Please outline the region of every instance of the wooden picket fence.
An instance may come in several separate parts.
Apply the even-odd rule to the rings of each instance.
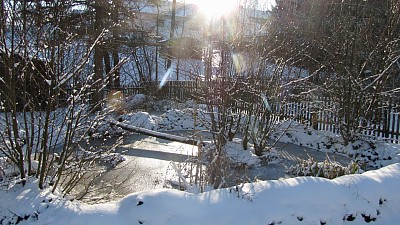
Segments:
[[[295,99],[288,99],[279,106],[275,105],[280,117],[285,118],[290,118],[321,131],[329,131],[335,133],[339,133],[337,110],[342,106],[328,97],[318,97],[311,101],[307,101]],[[218,86],[222,85],[221,82],[215,81],[206,83],[200,79],[195,81],[166,81],[161,87],[159,82],[152,81],[148,82],[143,82],[139,85],[127,86],[112,89],[112,91],[119,91],[123,93],[123,96],[128,96],[136,94],[143,94],[150,95],[158,99],[169,99],[183,101],[190,99],[197,99],[202,104],[201,99],[205,99],[205,96],[201,96],[202,90],[205,86],[217,91],[213,95],[218,95]],[[372,109],[369,118],[364,118],[362,132],[363,135],[384,138],[389,140],[394,143],[400,143],[400,98],[386,96],[382,96]],[[258,104],[263,104],[250,96],[244,97],[245,101],[233,101],[229,104],[234,108],[249,107],[251,104],[254,108]],[[105,88],[103,91],[105,99],[111,90]],[[220,104],[217,100],[211,104]],[[218,97],[215,99],[224,99]]]
[[[285,103],[281,106],[282,114],[288,118],[292,118],[296,121],[303,123],[320,131],[329,131],[335,133],[341,133],[338,126],[339,122],[336,108],[341,106],[327,97],[320,97],[314,102],[301,101],[297,102],[293,101]],[[400,100],[393,97],[382,97],[377,103],[375,107],[371,109],[370,116],[359,122],[362,127],[362,135],[377,137],[389,140],[393,143],[400,143]]]
[[[155,97],[159,99],[170,99],[183,100],[193,98],[193,95],[196,95],[196,93],[199,93],[198,88],[200,88],[201,82],[199,81],[167,81],[160,87],[160,82],[156,81],[147,81],[141,83],[137,85],[125,86],[116,88],[112,88],[113,91],[121,91],[124,96],[128,96],[136,94],[144,94],[149,95]],[[109,91],[108,89],[104,89],[104,95],[107,96]]]

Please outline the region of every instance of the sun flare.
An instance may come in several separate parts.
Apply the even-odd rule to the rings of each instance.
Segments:
[[[217,19],[226,15],[234,11],[239,5],[239,0],[197,0],[195,4],[197,4],[204,15],[208,18]]]
[[[246,5],[255,7],[261,10],[271,10],[276,4],[276,0],[183,0],[184,2],[193,4],[197,5],[202,13],[209,19],[218,19],[231,13],[235,13],[235,10]]]

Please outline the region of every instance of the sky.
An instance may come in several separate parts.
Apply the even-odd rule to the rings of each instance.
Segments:
[[[271,9],[271,7],[276,5],[276,4],[275,0],[181,0],[179,1],[184,1],[187,3],[192,3],[200,5],[200,6],[210,10],[215,10],[226,11],[229,7],[229,3],[233,3],[242,2],[240,3],[247,2],[257,2],[259,6],[262,10],[266,8]]]

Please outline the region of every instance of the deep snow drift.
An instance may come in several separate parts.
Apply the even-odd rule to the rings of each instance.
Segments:
[[[372,221],[376,224],[397,224],[400,219],[400,164],[394,164],[375,171],[370,171],[363,174],[342,176],[333,180],[311,177],[302,177],[279,180],[258,182],[231,188],[215,190],[199,194],[192,194],[172,189],[154,190],[131,194],[118,201],[101,204],[91,205],[59,198],[55,195],[50,194],[48,188],[40,193],[35,182],[29,183],[24,188],[17,184],[10,190],[1,192],[0,217],[1,224],[54,224],[63,225],[134,224],[183,224],[187,225],[196,224],[226,224],[235,225],[252,224],[256,225],[263,224],[367,224]]]

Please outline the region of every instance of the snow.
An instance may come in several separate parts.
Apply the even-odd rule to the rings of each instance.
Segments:
[[[285,143],[293,143],[297,145],[315,149],[324,152],[331,152],[346,155],[363,164],[369,168],[378,168],[395,163],[400,162],[400,145],[398,144],[388,143],[387,141],[376,139],[378,140],[359,140],[353,143],[348,144],[347,146],[343,144],[344,142],[340,135],[327,131],[316,131],[297,122],[289,121],[285,121],[280,127],[280,129],[273,136],[278,138],[284,131],[284,135],[278,140]]]
[[[395,163],[400,162],[400,145],[389,143],[383,140],[375,140],[357,141],[345,146],[340,135],[327,131],[318,131],[294,121],[282,121],[277,132],[271,136],[274,138],[280,138],[279,141],[285,143],[291,143],[324,152],[330,152],[345,155],[350,157],[364,166],[370,168],[380,168]],[[165,111],[161,116],[151,115],[147,112],[138,111],[140,112],[129,113],[119,116],[118,121],[130,125],[163,132],[168,131],[183,131],[188,130],[207,131],[210,126],[210,119],[209,114],[205,113],[202,109],[195,109],[190,101],[180,105],[171,103],[170,101],[161,101],[153,106],[157,110],[164,109]],[[236,154],[241,153],[236,158],[238,161],[245,162],[250,165],[259,161],[252,152],[241,151],[239,141],[228,144],[233,145],[227,148],[228,153]],[[125,133],[122,129],[106,125],[102,130],[108,130],[108,133],[112,135]],[[172,109],[167,106],[173,105],[179,109]],[[196,122],[193,118],[196,111]],[[238,160],[244,156],[244,160]]]
[[[22,218],[19,224],[82,224],[87,225],[96,224],[184,224],[188,225],[203,224],[228,224],[232,225],[255,224],[367,224],[367,221],[374,221],[378,224],[397,224],[400,218],[400,164],[396,163],[378,170],[356,175],[348,175],[331,180],[312,177],[300,177],[281,180],[264,181],[246,184],[236,187],[214,190],[198,194],[193,194],[172,189],[163,189],[139,192],[131,194],[118,201],[91,205],[76,201],[68,201],[50,193],[48,188],[42,191],[38,190],[35,181],[29,182],[24,188],[17,184],[10,190],[1,192],[0,219],[5,225],[9,221],[16,221],[17,215]]]
[[[0,182],[7,178],[7,177],[11,177],[19,175],[20,172],[18,168],[11,160],[6,157],[0,157]],[[38,167],[38,161],[34,160],[32,160],[31,163],[31,169],[35,171]],[[29,163],[25,162],[25,168],[29,168],[28,164]]]
[[[171,140],[175,140],[184,143],[188,143],[188,142],[192,144],[194,143],[196,144],[197,143],[196,141],[189,138],[174,135],[170,134],[163,133],[146,129],[144,129],[140,127],[134,126],[120,122],[110,121],[110,124],[132,132],[143,133],[150,135],[150,136],[159,137],[162,139]]]
[[[72,224],[76,225],[107,224],[183,224],[187,225],[204,224],[227,224],[231,225],[256,224],[362,224],[397,224],[400,219],[400,146],[377,140],[358,142],[345,146],[337,135],[329,132],[319,132],[295,122],[284,121],[280,127],[284,133],[280,141],[309,147],[322,151],[348,155],[363,162],[370,162],[370,168],[379,168],[360,174],[346,175],[332,180],[316,177],[299,177],[276,180],[260,181],[242,184],[225,189],[207,190],[201,194],[187,187],[187,191],[163,188],[143,191],[129,194],[121,199],[104,203],[90,204],[62,197],[59,192],[51,193],[51,187],[40,190],[34,178],[29,178],[24,187],[16,180],[9,182],[0,181],[0,224]],[[155,115],[144,112],[127,113],[113,117],[118,123],[131,127],[140,127],[154,131],[206,130],[208,115],[192,108],[170,109],[160,106],[167,111],[160,115]],[[232,161],[254,165],[261,163],[261,158],[254,156],[254,150],[250,144],[250,151],[242,151],[240,138],[234,138],[232,142],[228,142],[225,148]],[[124,131],[120,128],[106,124],[108,117],[98,129],[107,134],[118,134]],[[0,157],[0,177],[12,171],[6,167],[5,159]],[[169,172],[182,177],[184,171],[176,164],[172,163]],[[178,147],[165,146],[157,151],[174,153]],[[279,163],[273,151],[268,156],[269,163]],[[166,163],[160,165],[153,159],[148,160],[153,160],[149,165],[166,169]],[[197,115],[197,121],[192,120],[195,111]],[[193,146],[188,152],[197,153]],[[278,131],[275,136],[280,136]]]

